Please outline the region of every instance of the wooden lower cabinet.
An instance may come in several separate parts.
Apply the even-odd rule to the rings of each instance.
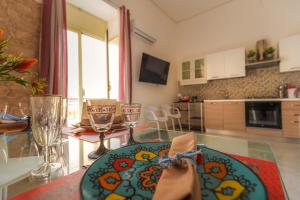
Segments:
[[[290,137],[299,137],[300,135],[300,101],[283,101],[282,104],[282,120],[283,136]]]
[[[245,102],[239,101],[237,102],[224,102],[224,129],[226,130],[239,131],[244,132],[245,130]]]
[[[242,102],[205,102],[204,105],[204,113],[205,127],[211,129],[220,129],[236,131],[245,131],[245,103],[241,101]]]
[[[245,102],[241,101],[228,101],[224,102],[204,102],[204,115],[205,127],[209,129],[229,130],[232,131],[244,132],[250,134],[263,134],[281,136],[287,137],[300,138],[300,101],[282,101],[282,130],[273,129],[257,128],[246,128],[245,119]]]
[[[214,129],[222,129],[224,128],[223,121],[223,102],[205,102],[204,105],[204,116],[205,128]]]

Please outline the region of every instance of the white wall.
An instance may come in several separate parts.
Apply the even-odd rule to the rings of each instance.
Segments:
[[[254,48],[257,40],[266,39],[273,45],[277,45],[278,39],[295,34],[300,33],[300,0],[235,0],[218,8],[181,23],[175,24],[168,18],[149,0],[111,0],[118,5],[125,5],[131,12],[132,18],[138,27],[158,40],[154,45],[150,45],[135,36],[132,37],[133,59],[133,95],[134,101],[143,103],[144,106],[151,104],[157,105],[165,103],[171,103],[175,98],[178,91],[178,79],[177,68],[182,59],[205,55],[210,53],[243,46],[249,49]],[[138,82],[141,58],[143,51],[171,62],[167,86],[160,86]]]
[[[142,30],[151,36],[157,39],[157,42],[152,45],[147,44],[146,42],[132,34],[133,79],[133,101],[142,103],[143,106],[150,105],[157,105],[174,102],[178,89],[177,76],[177,69],[175,65],[175,49],[174,51],[176,37],[175,32],[176,25],[168,18],[149,0],[123,0],[125,1],[112,0],[118,5],[124,5],[131,11],[131,17],[138,28]],[[142,55],[143,51],[152,55],[171,62],[168,80],[166,86],[162,85],[157,85],[146,83],[138,82]]]
[[[188,57],[201,56],[210,53],[243,46],[247,48],[255,48],[256,41],[262,39],[267,39],[273,45],[277,45],[278,39],[294,34],[300,33],[300,11],[299,13],[300,4],[300,0],[235,0],[229,3],[211,11],[181,23],[177,26],[178,36],[178,49],[177,54],[178,62]]]

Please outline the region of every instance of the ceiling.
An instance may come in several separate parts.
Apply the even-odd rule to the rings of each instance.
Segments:
[[[111,6],[102,0],[67,0],[67,2],[88,12],[106,21],[108,21],[112,20],[116,17],[118,16],[118,10],[115,8]]]
[[[179,23],[192,18],[199,15],[204,14],[204,13],[223,5],[232,1],[233,0],[152,0],[152,2],[164,12],[173,22],[178,23]]]

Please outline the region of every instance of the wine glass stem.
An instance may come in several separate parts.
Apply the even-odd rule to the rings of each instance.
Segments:
[[[47,164],[51,163],[50,162],[50,153],[49,148],[50,147],[46,146],[44,148],[44,162]]]
[[[134,140],[133,133],[133,127],[131,126],[129,127],[130,135],[130,136],[128,140],[127,145],[132,145],[138,143]]]
[[[101,155],[102,155],[108,151],[109,150],[105,147],[104,143],[104,139],[105,137],[104,133],[100,133],[100,137],[99,135],[100,141],[100,145],[96,152],[96,154]]]

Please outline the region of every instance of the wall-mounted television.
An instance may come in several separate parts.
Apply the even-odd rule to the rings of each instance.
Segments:
[[[166,85],[167,83],[168,74],[169,70],[170,63],[168,62],[153,56],[143,53],[142,57],[140,73],[139,80],[141,82],[146,82],[150,83]]]

